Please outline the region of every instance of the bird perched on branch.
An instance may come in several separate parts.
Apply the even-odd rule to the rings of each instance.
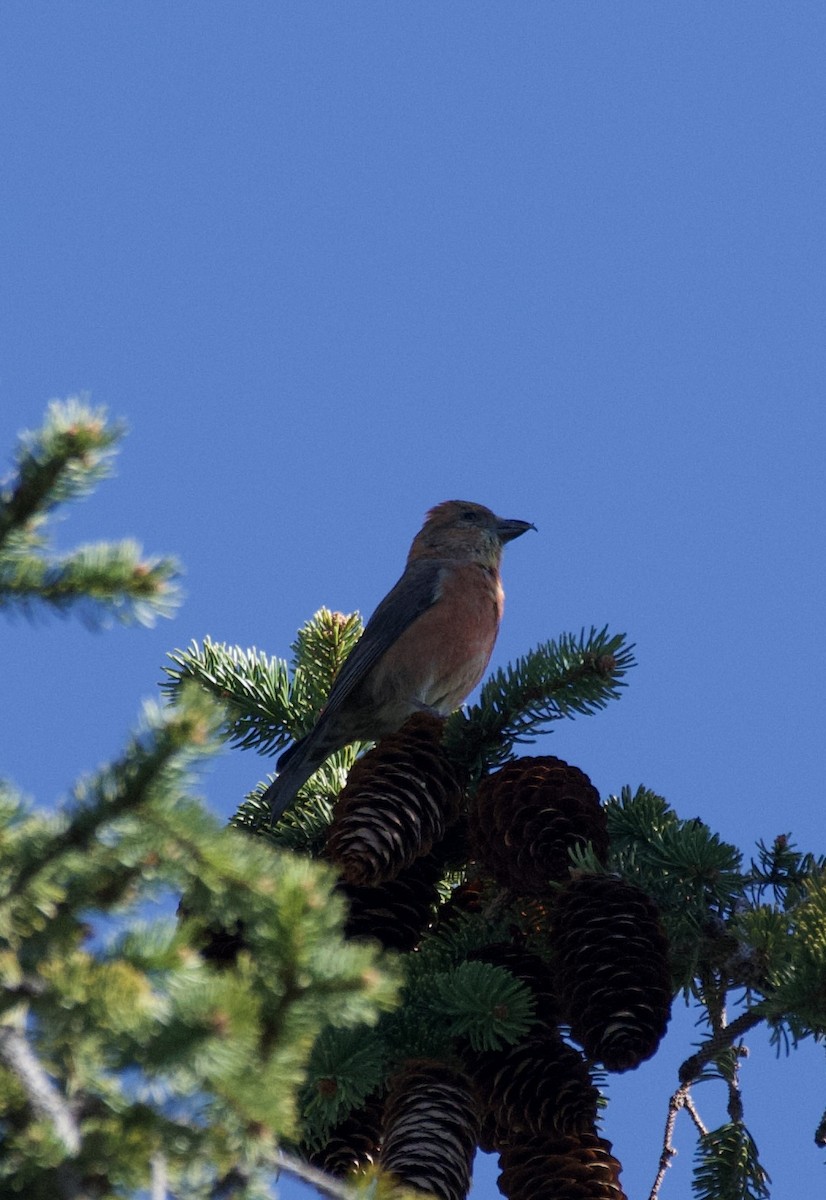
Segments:
[[[326,704],[312,729],[283,753],[277,763],[280,773],[261,797],[274,823],[291,804],[298,790],[332,753],[355,740],[375,740],[400,728],[409,715],[422,711],[444,716],[456,709],[481,679],[491,655],[500,624],[504,598],[499,571],[504,544],[535,528],[530,522],[501,518],[482,505],[461,501],[445,501],[430,510],[410,549],[404,573],[370,618],[361,637],[336,676]]]

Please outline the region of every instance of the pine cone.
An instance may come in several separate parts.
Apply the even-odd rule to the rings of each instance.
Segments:
[[[485,885],[480,879],[471,879],[463,882],[454,887],[448,898],[442,904],[439,911],[439,923],[447,923],[455,916],[459,914],[479,914],[483,911],[485,903]]]
[[[352,1112],[332,1130],[325,1145],[309,1156],[309,1162],[330,1174],[339,1178],[377,1160],[381,1137],[382,1104],[377,1098],[370,1098],[363,1107]]]
[[[512,1142],[514,1135],[560,1135],[593,1131],[599,1093],[592,1081],[581,1053],[563,1041],[555,1031],[535,1034],[500,1051],[473,1055],[472,1073],[486,1115],[483,1125],[482,1149],[501,1149]]]
[[[462,812],[456,821],[447,827],[444,837],[434,844],[432,852],[439,860],[443,864],[445,872],[459,872],[466,868],[470,855],[468,818],[466,812]]]
[[[600,862],[606,861],[608,849],[606,817],[596,790],[583,772],[553,756],[523,757],[508,764],[482,781],[476,797],[472,833],[476,855],[502,886],[511,888],[521,895],[547,895],[549,881],[565,881],[569,876],[569,848],[590,841]]]
[[[416,861],[395,879],[373,887],[360,887],[341,883],[338,889],[349,902],[349,914],[345,926],[345,936],[349,938],[375,938],[386,948],[406,952],[415,948],[429,924],[439,895],[437,886],[442,874],[441,865],[430,855]]]
[[[462,793],[457,774],[440,747],[443,720],[419,713],[408,720],[400,731],[381,740],[372,750],[356,761],[338,798],[326,845],[326,856],[337,865],[346,883],[371,887],[395,877],[419,857],[428,853],[458,816]]]
[[[655,1052],[670,1019],[671,987],[667,943],[654,902],[636,886],[613,876],[584,876],[571,882],[560,892],[554,912],[554,928],[558,970],[557,983],[574,1039],[580,1043],[589,1057],[602,1062],[608,1070],[623,1071],[636,1067]]]
[[[411,1061],[393,1080],[385,1105],[383,1143],[380,1158],[381,1166],[409,1187],[432,1193],[442,1200],[464,1200],[470,1185],[470,1169],[478,1138],[479,1122],[475,1096],[471,1083],[461,1071],[434,1060]]]
[[[500,1192],[510,1200],[595,1200],[626,1200],[619,1181],[621,1165],[611,1152],[611,1144],[592,1132],[577,1135],[520,1140],[504,1149],[500,1155],[501,1172],[498,1182]]]

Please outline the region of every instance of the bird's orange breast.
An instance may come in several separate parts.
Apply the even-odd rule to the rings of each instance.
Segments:
[[[370,688],[374,695],[388,698],[391,692],[400,703],[409,703],[411,712],[419,704],[446,714],[456,709],[481,679],[491,655],[502,616],[504,597],[498,572],[475,563],[444,567],[438,579],[435,603],[409,626],[388,650],[374,670]]]

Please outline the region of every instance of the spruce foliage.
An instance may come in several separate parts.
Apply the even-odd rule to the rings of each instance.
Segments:
[[[0,790],[0,1194],[95,1199],[142,1194],[215,1198],[271,1196],[277,1170],[293,1171],[330,1196],[401,1200],[426,1190],[461,1200],[473,1144],[500,1151],[503,1191],[512,1200],[545,1193],[621,1197],[621,1148],[604,1140],[611,1113],[598,1091],[611,1071],[630,1069],[658,1047],[675,994],[694,1005],[704,1029],[662,1106],[667,1135],[650,1197],[659,1197],[671,1158],[673,1125],[684,1109],[699,1130],[692,1184],[697,1200],[763,1200],[771,1185],[746,1122],[744,1037],[762,1025],[783,1051],[826,1032],[826,863],[782,836],[746,855],[699,820],[678,817],[664,798],[643,786],[578,806],[553,778],[593,793],[582,768],[519,751],[562,717],[594,714],[621,696],[634,658],[625,636],[597,628],[547,641],[488,679],[476,704],[439,725],[407,726],[370,753],[359,743],[336,753],[303,787],[297,804],[272,830],[259,819],[266,780],[252,783],[229,828],[220,828],[193,793],[196,769],[223,739],[245,750],[273,756],[310,727],[362,627],[360,617],[321,610],[300,630],[287,659],[206,640],[169,655],[163,706],[149,704],[117,759],[76,784],[58,813],[27,807],[8,782]],[[77,399],[50,407],[43,429],[24,436],[0,498],[0,605],[8,612],[75,612],[87,623],[153,620],[177,603],[177,568],[170,558],[144,559],[130,542],[54,553],[46,531],[55,509],[84,495],[107,474],[123,429]],[[729,1120],[709,1131],[695,1107],[693,1086],[702,1080],[723,1090]],[[537,829],[553,852],[544,878]],[[497,837],[491,846],[474,825],[481,815]],[[342,827],[346,833],[347,871],[340,870]],[[530,803],[531,821],[510,819]],[[820,1145],[825,1122],[811,1114]]]
[[[41,1198],[127,1195],[250,1196],[271,1193],[275,1171],[283,1166],[280,1143],[299,1138],[298,1092],[321,1031],[368,1029],[396,999],[395,971],[374,945],[343,940],[345,909],[330,868],[219,825],[193,794],[195,769],[216,747],[226,710],[189,680],[170,705],[149,704],[119,758],[76,784],[60,812],[29,808],[6,782],[0,796],[0,1194]],[[167,559],[141,564],[125,577],[122,552],[97,547],[83,558],[97,564],[94,580],[77,572],[78,555],[47,557],[43,526],[57,504],[84,494],[105,472],[120,430],[77,401],[51,407],[43,431],[25,437],[0,512],[0,594],[4,608],[30,612],[36,604],[95,618],[144,619],[170,611],[172,566]],[[244,928],[231,963],[203,952],[217,929]]]
[[[143,558],[138,544],[131,540],[82,546],[66,554],[57,554],[51,547],[47,526],[57,507],[87,495],[110,472],[113,455],[125,431],[122,423],[107,423],[104,409],[92,409],[81,397],[74,397],[50,404],[43,428],[22,434],[10,476],[0,487],[0,609],[30,614],[43,607],[59,613],[75,611],[92,627],[114,620],[124,623],[151,624],[158,615],[170,615],[179,602],[177,563],[169,557]]]

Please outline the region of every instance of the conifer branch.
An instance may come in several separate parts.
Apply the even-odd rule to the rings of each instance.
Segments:
[[[77,1200],[107,1153],[107,1187],[185,1192],[191,1173],[200,1194],[222,1196],[271,1187],[275,1168],[305,1181],[333,1200],[402,1197],[403,1191],[381,1167],[348,1185],[274,1147],[280,1137],[322,1150],[361,1120],[395,1064],[417,1057],[500,1052],[539,1031],[569,1030],[549,968],[568,920],[553,883],[542,894],[524,893],[518,871],[506,889],[475,874],[472,795],[444,842],[385,887],[340,889],[330,868],[314,863],[358,742],[333,755],[302,791],[295,809],[277,832],[258,839],[223,830],[187,795],[189,765],[212,744],[218,728],[236,745],[270,754],[307,731],[361,632],[360,617],[321,610],[298,632],[289,662],[207,640],[170,656],[165,690],[178,707],[150,713],[119,759],[79,787],[65,817],[21,816],[9,789],[0,786],[4,834],[0,915],[6,1009],[29,1003],[34,1016],[29,1040],[0,1025],[0,1051],[13,1092],[9,1120],[20,1122],[22,1154],[35,1158],[46,1117],[74,1158],[42,1170],[38,1185]],[[678,982],[707,1009],[710,1036],[683,1064],[669,1105],[657,1176],[648,1200],[657,1200],[671,1159],[676,1119],[684,1107],[701,1135],[695,1189],[699,1198],[765,1196],[764,1174],[742,1116],[738,1039],[762,1021],[792,1039],[826,1030],[826,880],[823,860],[795,852],[784,834],[744,872],[740,853],[699,820],[681,821],[660,796],[641,788],[605,805],[613,859],[574,852],[575,874],[632,880],[660,906]],[[62,557],[48,553],[42,527],[53,506],[82,494],[105,474],[120,430],[89,409],[58,406],[18,457],[18,476],[0,495],[0,604],[141,619],[167,611],[174,597],[172,560],[144,562],[133,543],[82,547]],[[440,753],[474,780],[562,718],[595,712],[620,695],[634,655],[624,636],[593,629],[543,644],[485,682],[478,704],[448,719]],[[186,892],[177,926],[138,928],[129,912],[159,884]],[[712,1076],[728,1084],[729,1123],[709,1132],[693,1106],[691,1083]],[[87,934],[93,920],[116,909],[123,937],[102,951]],[[735,983],[758,1001],[725,1027],[725,1004]],[[401,982],[379,945],[395,947],[404,966],[404,1003],[396,1007]],[[517,1087],[506,1104],[514,1131],[526,1120]],[[236,826],[253,825],[261,787],[241,807]],[[131,1071],[148,1086],[137,1103],[123,1082]]]
[[[466,1038],[475,1052],[499,1050],[528,1033],[535,1016],[535,998],[527,987],[502,968],[483,962],[464,962],[451,971],[432,974],[430,981],[430,993],[426,1002],[434,1021],[445,1020],[452,1036]]]
[[[143,559],[141,547],[135,541],[125,540],[118,543],[98,543],[79,547],[65,556],[15,558],[0,563],[0,606],[9,607],[15,604],[25,613],[32,613],[38,605],[46,605],[62,615],[70,609],[77,612],[87,626],[97,628],[110,617],[124,624],[152,625],[157,617],[170,617],[180,602],[180,591],[177,581],[179,566],[173,558]]]
[[[194,640],[186,650],[177,650],[167,655],[173,665],[162,668],[168,677],[161,689],[173,700],[186,681],[194,681],[227,707],[223,727],[224,736],[233,744],[245,748],[257,748],[263,753],[275,753],[291,740],[291,690],[288,664],[285,660],[269,656],[253,648],[249,650],[214,642],[207,636],[200,645]]]
[[[14,531],[26,534],[29,523],[40,519],[58,504],[85,495],[93,489],[97,482],[111,473],[111,461],[114,449],[125,433],[123,423],[107,424],[105,408],[92,409],[80,397],[74,396],[64,402],[54,401],[48,407],[45,423],[41,429],[22,434],[15,460],[15,474],[0,490],[0,547]]]
[[[690,1083],[700,1077],[705,1066],[724,1051],[732,1049],[736,1041],[765,1019],[765,1013],[756,1005],[742,1013],[729,1024],[719,1029],[699,1048],[697,1052],[685,1060],[678,1070],[678,1077],[682,1083]]]
[[[768,1200],[770,1179],[759,1161],[756,1144],[742,1121],[732,1121],[701,1136],[698,1144],[693,1184],[694,1195],[700,1200]]]
[[[51,551],[43,529],[50,512],[58,505],[85,495],[111,471],[111,459],[125,429],[121,424],[107,424],[104,409],[93,410],[77,397],[50,405],[43,429],[22,435],[16,459],[16,473],[0,490],[0,607],[29,614],[44,606],[61,614],[74,609],[89,626],[98,627],[107,619],[150,625],[157,616],[169,616],[179,603],[178,565],[171,557],[143,559],[140,547],[132,540],[83,546],[62,556]]]
[[[213,752],[218,715],[212,703],[198,691],[183,694],[178,708],[162,711],[152,704],[145,707],[145,727],[130,739],[121,758],[75,789],[75,811],[44,839],[37,839],[21,847],[15,870],[9,874],[3,902],[21,894],[34,878],[44,873],[55,861],[73,851],[83,851],[89,847],[102,826],[136,809],[162,792],[168,793],[183,787],[194,759]]]
[[[201,645],[193,641],[186,650],[176,650],[168,655],[173,665],[163,668],[168,678],[161,688],[172,698],[187,680],[193,680],[227,705],[224,734],[232,744],[266,754],[276,753],[308,730],[325,701],[339,669],[361,634],[362,626],[358,613],[345,615],[322,608],[299,632],[293,645],[291,662],[270,656],[254,648],[247,650],[205,639]]]
[[[627,645],[624,634],[609,636],[606,628],[576,635],[563,635],[556,641],[548,641],[504,669],[500,669],[483,685],[478,703],[469,708],[466,713],[455,713],[449,718],[444,735],[444,744],[448,755],[475,775],[485,769],[502,763],[511,755],[514,744],[532,741],[556,720],[594,713],[619,696],[625,674],[634,665],[633,646]]]

